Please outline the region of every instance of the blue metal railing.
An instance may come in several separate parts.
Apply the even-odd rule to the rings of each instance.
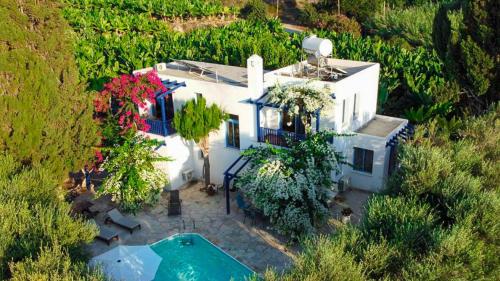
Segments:
[[[278,129],[273,129],[261,127],[259,129],[260,131],[259,142],[264,142],[279,146],[288,147],[290,146],[290,142],[296,142],[305,140],[306,136],[305,134],[299,134]]]
[[[148,133],[164,136],[168,136],[176,133],[176,132],[172,124],[172,120],[167,120],[166,124],[161,120],[150,119],[146,119],[146,123],[150,126]],[[166,128],[166,133],[165,131]]]

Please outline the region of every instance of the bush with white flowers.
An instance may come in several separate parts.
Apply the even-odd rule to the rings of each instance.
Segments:
[[[268,100],[271,103],[278,104],[281,110],[286,110],[291,117],[300,116],[302,123],[307,126],[307,120],[311,120],[318,111],[325,110],[333,106],[333,100],[330,92],[324,89],[319,90],[312,86],[312,81],[304,82],[285,85],[277,84],[274,88],[269,91]]]
[[[256,208],[262,211],[265,216],[269,217],[271,222],[280,233],[296,238],[300,236],[313,233],[317,224],[323,221],[328,212],[326,193],[326,189],[332,185],[331,173],[338,170],[345,159],[327,142],[332,136],[332,132],[321,132],[308,136],[306,140],[294,145],[291,149],[278,148],[270,146],[263,146],[245,151],[244,155],[251,159],[249,168],[235,182],[236,187],[240,189]]]
[[[129,134],[124,139],[123,144],[105,148],[108,155],[102,166],[109,174],[103,183],[101,188],[96,195],[100,196],[108,194],[112,196],[112,200],[118,203],[123,210],[134,213],[138,211],[144,204],[152,205],[158,202],[162,189],[168,182],[167,175],[154,164],[163,161],[172,161],[167,157],[162,157],[155,152],[154,148],[160,144],[157,140],[147,138],[139,134]]]

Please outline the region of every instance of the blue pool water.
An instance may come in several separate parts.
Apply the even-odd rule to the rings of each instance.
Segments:
[[[196,234],[177,234],[151,245],[151,249],[163,258],[159,267],[154,280],[159,281],[227,281],[231,280],[238,281],[243,281],[254,274],[250,269],[227,254],[200,235]]]

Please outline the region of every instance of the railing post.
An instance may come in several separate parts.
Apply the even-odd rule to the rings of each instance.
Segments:
[[[224,182],[223,184],[225,193],[226,201],[226,212],[228,216],[230,213],[230,197],[229,184],[229,180],[228,175],[225,175],[224,178]]]
[[[256,118],[257,138],[257,142],[258,142],[262,141],[261,137],[262,133],[261,135],[260,118],[260,112],[262,105],[258,104],[256,106]]]
[[[161,97],[157,99],[157,102],[160,102],[161,109],[162,125],[163,132],[163,136],[167,136],[168,135],[168,131],[166,123],[166,114],[165,109],[166,111],[164,99],[165,98]]]
[[[319,132],[320,122],[320,110],[317,110],[316,113],[316,133]]]

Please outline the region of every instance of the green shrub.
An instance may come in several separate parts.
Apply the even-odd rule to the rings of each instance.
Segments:
[[[361,35],[361,27],[360,25],[355,19],[346,17],[347,16],[339,15],[333,15],[329,17],[328,18],[326,24],[326,28],[330,30],[332,30],[338,33],[349,33],[353,35],[355,37],[360,37]]]
[[[323,281],[340,280],[357,281],[366,280],[361,266],[356,261],[354,256],[348,252],[343,250],[341,241],[325,237],[319,237],[319,238],[307,240],[303,243],[303,250],[294,261],[294,267],[288,272],[280,276],[274,273],[267,273],[265,277],[269,281],[293,281],[297,280],[312,281]]]
[[[432,48],[432,42],[433,19],[440,5],[431,3],[425,5],[399,9],[390,9],[385,14],[379,13],[371,20],[365,23],[365,28],[372,34],[380,36],[388,40],[403,39],[413,46],[423,46],[428,48]]]
[[[302,23],[308,26],[317,26],[320,19],[320,14],[314,5],[310,4],[311,3],[306,3],[302,9],[300,10],[300,14],[299,18]]]
[[[376,195],[370,199],[360,225],[342,227],[324,242],[320,239],[305,245],[305,252],[296,259],[294,267],[284,276],[271,271],[265,275],[266,280],[344,280],[350,277],[373,280],[496,280],[498,275],[500,243],[500,226],[497,219],[500,208],[500,199],[498,187],[498,173],[492,174],[491,165],[498,167],[499,159],[499,135],[498,105],[486,115],[478,118],[470,118],[465,121],[450,121],[454,134],[437,126],[438,122],[434,121],[417,129],[414,140],[401,146],[399,157],[401,168],[391,179],[390,188],[385,195]],[[341,273],[333,260],[348,263]]]
[[[94,227],[80,219],[70,218],[70,208],[68,204],[62,201],[62,194],[59,190],[49,170],[42,167],[27,169],[20,165],[14,157],[1,155],[0,160],[0,206],[0,280],[10,275],[6,268],[8,263],[14,264],[28,257],[37,257],[40,248],[57,244],[72,257],[78,260],[84,258],[83,244],[92,241],[97,231]]]
[[[344,15],[332,14],[328,12],[318,12],[314,5],[306,4],[301,11],[300,20],[306,25],[310,27],[315,28],[326,29],[334,31],[338,33],[351,33],[353,36],[358,37],[361,35],[361,26],[354,18],[350,18]]]
[[[11,281],[27,281],[31,280],[36,281],[96,281],[105,280],[104,276],[98,272],[94,272],[89,270],[86,263],[72,261],[69,255],[59,245],[55,244],[52,248],[47,247],[43,247],[36,259],[28,258],[18,263],[11,263],[10,269],[12,273]]]
[[[375,196],[368,203],[362,222],[362,230],[367,240],[375,241],[386,240],[389,244],[395,245],[402,254],[410,256],[415,255],[424,255],[434,247],[438,240],[438,236],[434,229],[435,218],[432,213],[429,205],[423,204],[413,199],[406,199],[401,197]]]
[[[266,3],[262,0],[249,0],[243,8],[241,9],[240,14],[246,19],[253,21],[263,21],[267,20],[267,8]]]
[[[364,22],[369,19],[373,17],[376,13],[382,9],[382,0],[344,0],[340,1],[334,0],[322,0],[319,5],[319,9],[322,9],[332,11],[338,11],[338,3],[340,3],[340,11],[341,13],[350,17],[354,17],[358,22]]]
[[[404,255],[397,246],[389,243],[385,238],[382,238],[377,241],[366,243],[366,246],[360,247],[362,251],[361,255],[361,263],[367,275],[376,279],[382,279],[384,276],[389,275],[394,272],[398,272],[400,268],[404,266],[404,262],[405,260]]]
[[[338,163],[343,163],[343,157],[327,142],[333,135],[327,132],[321,132],[306,136],[306,140],[299,143],[291,143],[291,149],[278,149],[269,145],[246,150],[243,155],[250,159],[249,167],[235,182],[235,186],[247,196],[255,207],[261,210],[279,232],[294,239],[300,238],[301,236],[314,233],[318,223],[323,221],[328,213],[325,190],[331,186],[331,173],[338,170]]]

